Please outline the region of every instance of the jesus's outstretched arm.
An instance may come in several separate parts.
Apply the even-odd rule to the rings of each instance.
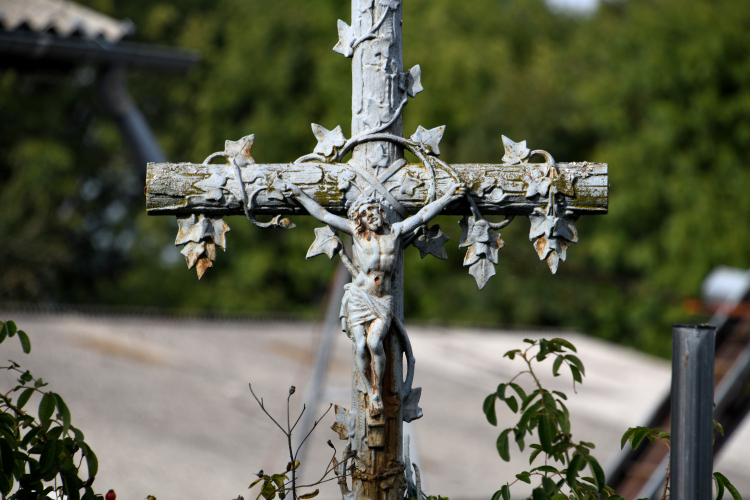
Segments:
[[[285,194],[293,196],[308,212],[312,216],[318,220],[328,225],[332,228],[343,232],[349,235],[353,234],[353,223],[347,219],[335,215],[329,212],[308,195],[301,191],[299,187],[293,184],[287,183],[286,186]]]
[[[449,188],[444,196],[425,206],[416,214],[399,223],[394,224],[394,229],[398,230],[402,233],[409,233],[421,225],[425,224],[435,217],[448,205],[452,202],[465,196],[467,192],[465,187],[458,184],[454,184]]]

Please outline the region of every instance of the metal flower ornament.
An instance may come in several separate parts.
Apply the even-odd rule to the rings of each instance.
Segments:
[[[421,418],[420,389],[412,387],[416,360],[403,322],[403,253],[406,246],[415,245],[423,259],[427,254],[446,260],[448,238],[438,225],[428,225],[436,215],[458,215],[462,233],[458,247],[467,251],[463,262],[481,290],[494,274],[504,242],[499,231],[521,215],[530,220],[529,236],[540,259],[555,273],[571,242],[578,243],[575,221],[583,214],[606,214],[608,201],[608,165],[588,162],[557,163],[547,151],[530,149],[503,136],[497,139],[505,151],[501,164],[447,164],[438,157],[446,126],[419,127],[408,138],[403,135],[402,117],[409,100],[424,90],[419,64],[404,72],[401,45],[402,0],[352,0],[352,24],[339,20],[335,52],[352,59],[353,77],[351,138],[346,137],[340,125],[331,129],[312,123],[312,133],[317,142],[311,153],[289,163],[259,164],[252,159],[253,134],[225,144],[224,151],[210,155],[202,164],[149,164],[147,178],[148,214],[177,216],[180,224],[177,240],[190,268],[195,267],[200,278],[216,260],[216,246],[226,250],[226,215],[244,215],[254,225],[265,228],[293,228],[288,215],[311,215],[325,225],[318,229],[306,257],[338,255],[353,278],[344,295],[340,314],[342,328],[353,343],[352,410],[337,407],[334,428],[348,444],[338,467],[342,479],[346,470],[352,471],[351,485],[340,479],[343,498],[403,499],[411,472],[402,455],[402,423]],[[351,256],[347,254],[340,233],[352,239]],[[503,222],[488,222],[487,215],[505,215]],[[403,151],[411,152],[419,162],[407,163]],[[272,215],[268,222],[258,221],[257,215]],[[211,164],[216,157],[226,158],[227,163]]]

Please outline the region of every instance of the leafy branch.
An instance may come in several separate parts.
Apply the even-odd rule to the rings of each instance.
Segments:
[[[526,438],[536,432],[539,442],[528,445],[532,450],[529,462],[531,466],[541,454],[544,458],[543,464],[516,475],[516,480],[505,484],[493,496],[493,500],[510,500],[510,487],[520,481],[531,484],[532,477],[540,478],[540,485],[533,490],[533,499],[560,500],[570,498],[598,500],[600,495],[613,500],[620,499],[606,484],[603,471],[599,463],[589,452],[594,448],[593,443],[583,441],[576,443],[571,438],[569,412],[563,401],[568,397],[560,391],[550,391],[542,386],[533,365],[554,357],[552,370],[554,376],[560,376],[559,371],[563,364],[569,367],[574,385],[581,382],[585,372],[583,364],[575,354],[577,350],[569,341],[559,338],[548,340],[523,340],[530,345],[524,349],[516,349],[506,352],[504,356],[512,360],[517,357],[525,362],[525,368],[507,383],[501,383],[495,392],[487,396],[482,407],[490,424],[497,426],[495,406],[497,400],[503,401],[513,413],[520,413],[521,417],[515,426],[502,431],[497,440],[498,452],[503,460],[510,461],[509,438],[511,431],[520,450],[524,451]],[[535,390],[528,394],[516,381],[523,376],[531,377]],[[592,476],[580,476],[581,471],[588,467]],[[506,394],[509,387],[516,395]]]
[[[84,439],[83,433],[72,425],[70,411],[60,394],[43,390],[48,384],[41,378],[36,378],[15,361],[9,361],[10,365],[0,368],[19,373],[18,385],[5,393],[0,394],[0,493],[3,499],[19,500],[29,498],[47,498],[48,493],[54,493],[57,498],[92,500],[101,499],[102,495],[96,495],[91,487],[98,470],[98,459]],[[30,354],[31,344],[26,333],[18,329],[14,321],[0,322],[0,343],[17,335],[25,353]],[[34,393],[42,394],[36,416],[24,409]],[[89,477],[85,480],[78,476],[85,457]]]

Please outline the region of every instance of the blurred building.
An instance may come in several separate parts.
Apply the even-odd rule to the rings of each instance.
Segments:
[[[136,163],[145,173],[146,163],[166,161],[166,157],[137,106],[130,96],[126,82],[128,71],[132,69],[162,73],[184,74],[199,60],[196,52],[125,41],[135,32],[135,26],[129,21],[119,21],[67,0],[0,0],[0,69],[10,67],[26,72],[69,71],[74,68],[84,68],[89,78],[98,80],[98,90],[105,108],[115,122],[133,154]]]

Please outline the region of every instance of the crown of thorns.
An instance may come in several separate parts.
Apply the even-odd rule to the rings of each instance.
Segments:
[[[357,199],[349,208],[347,212],[347,215],[350,220],[353,220],[357,215],[360,209],[361,208],[366,205],[377,205],[382,208],[383,203],[384,205],[384,200],[378,198],[370,197],[364,197],[364,196]]]

